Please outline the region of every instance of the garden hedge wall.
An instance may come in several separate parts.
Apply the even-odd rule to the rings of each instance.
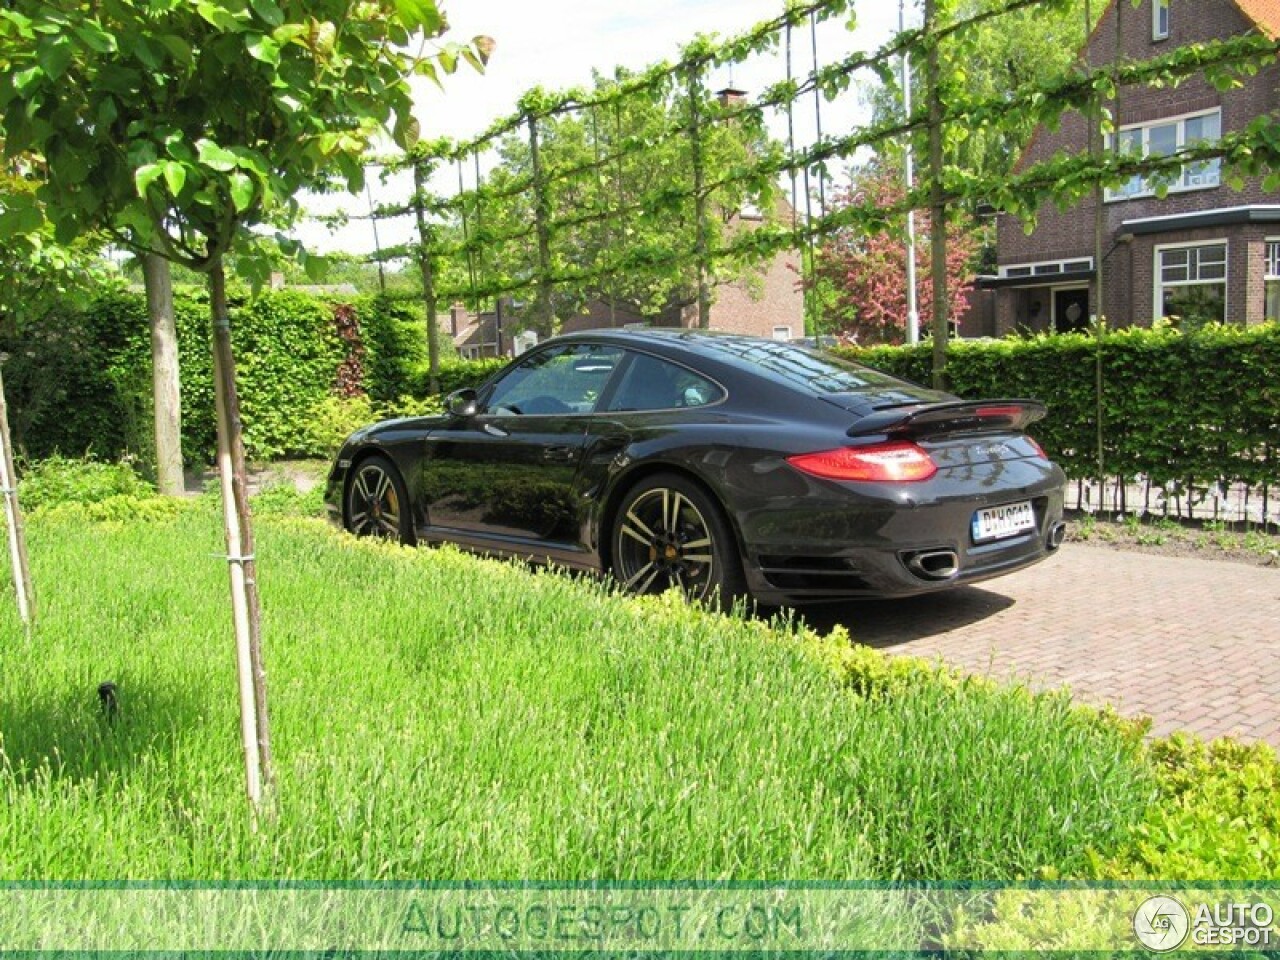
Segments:
[[[232,326],[247,453],[256,459],[328,453],[315,448],[308,424],[316,407],[333,396],[367,396],[380,411],[427,395],[425,319],[405,304],[373,297],[339,304],[306,293],[285,290],[232,299]],[[103,459],[134,453],[145,463],[153,458],[150,337],[144,295],[117,289],[102,294],[84,310],[62,309],[17,331],[0,333],[0,348],[12,354],[5,371],[15,443],[29,458],[90,453]],[[209,461],[214,449],[215,426],[207,296],[188,289],[175,294],[182,388],[184,454],[189,462]],[[449,390],[484,377],[494,362],[444,365],[441,383]]]
[[[1249,327],[1211,327],[1193,333],[1137,328],[1111,332],[1098,341],[1085,333],[952,343],[946,369],[951,391],[966,397],[1033,397],[1049,405],[1049,418],[1033,427],[1033,434],[1074,479],[1096,475],[1096,361],[1102,363],[1105,467],[1108,477],[1148,477],[1154,486],[1181,491],[1240,481],[1254,487],[1275,483],[1280,435],[1280,324]],[[415,408],[430,396],[423,317],[403,304],[370,298],[340,305],[295,291],[279,291],[235,302],[232,321],[248,453],[255,458],[325,454],[308,428],[321,409],[344,430],[343,410],[333,411],[334,396],[363,399],[346,414],[366,418]],[[88,310],[64,312],[0,339],[0,347],[13,355],[5,369],[15,439],[29,456],[93,453],[108,459],[130,451],[149,461],[152,442],[150,349],[144,297],[140,293],[115,292],[102,295]],[[187,292],[175,297],[181,356],[185,455],[193,462],[212,456],[214,420],[205,295]],[[839,350],[845,356],[921,383],[930,380],[930,345]],[[440,372],[441,393],[481,382],[501,365],[500,360],[446,362]]]
[[[1186,334],[1170,329],[1132,328],[1109,333],[1099,341],[1084,333],[991,341],[957,341],[950,346],[946,371],[951,391],[965,397],[1032,397],[1046,402],[1050,415],[1031,430],[1049,454],[1075,479],[1096,476],[1097,418],[1096,365],[1100,354],[1103,385],[1103,453],[1108,477],[1147,476],[1155,486],[1183,490],[1239,481],[1255,487],[1276,483],[1280,440],[1280,325],[1273,323],[1246,328],[1217,326]],[[930,381],[930,345],[840,350],[842,355],[918,382]]]

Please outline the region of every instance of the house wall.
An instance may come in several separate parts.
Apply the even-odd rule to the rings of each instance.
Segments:
[[[1124,221],[1277,201],[1277,195],[1263,191],[1260,179],[1250,178],[1239,192],[1223,182],[1217,187],[1169,194],[1165,200],[1151,197],[1104,202],[1104,314],[1115,324],[1152,322],[1154,245],[1217,238],[1229,239],[1228,320],[1253,323],[1262,318],[1262,240],[1265,230],[1239,226],[1137,237],[1129,244],[1115,242],[1125,232]],[[1168,40],[1152,41],[1151,0],[1145,0],[1135,9],[1127,0],[1113,1],[1088,44],[1087,59],[1095,68],[1110,63],[1115,55],[1118,15],[1124,57],[1145,60],[1168,52],[1178,45],[1246,33],[1255,25],[1232,0],[1171,0],[1171,28]],[[1127,87],[1121,90],[1118,104],[1109,104],[1122,126],[1221,108],[1223,133],[1239,129],[1280,106],[1280,67],[1272,66],[1246,81],[1240,90],[1217,91],[1198,76],[1166,89]],[[1090,196],[1064,212],[1047,202],[1039,210],[1035,232],[1027,235],[1017,218],[1001,214],[997,226],[998,260],[1003,265],[1094,256],[1095,199]],[[1059,131],[1039,130],[1020,160],[1019,168],[1048,160],[1056,154],[1084,152],[1088,141],[1086,118],[1074,112],[1064,116]],[[1002,333],[1017,324],[1014,290],[1004,290],[997,300],[997,327]]]
[[[797,254],[784,252],[775,256],[763,276],[722,285],[716,288],[708,325],[711,329],[767,338],[773,338],[775,326],[789,328],[789,337],[805,336],[803,294],[799,287],[798,258]],[[697,304],[685,310],[685,316],[692,326],[697,321]]]

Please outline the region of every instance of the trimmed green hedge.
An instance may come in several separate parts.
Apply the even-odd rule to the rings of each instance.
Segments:
[[[1105,469],[1109,477],[1147,476],[1156,486],[1183,490],[1239,481],[1254,487],[1276,482],[1280,439],[1280,325],[1274,323],[1246,328],[1215,326],[1187,335],[1171,329],[1132,328],[1107,334],[1100,342],[1085,333],[992,341],[957,341],[948,350],[947,375],[951,391],[966,397],[1032,397],[1046,402],[1050,415],[1031,430],[1038,440],[1071,477],[1084,478],[1096,475],[1096,420],[1095,363],[1099,349],[1102,357]],[[921,383],[930,381],[930,346],[840,350],[843,356]]]
[[[278,291],[232,301],[232,327],[247,453],[255,459],[329,453],[317,446],[312,423],[333,399],[367,397],[379,412],[419,408],[428,395],[425,323],[420,313],[405,305],[381,298],[363,298],[351,304],[336,304],[298,291]],[[84,311],[63,310],[0,338],[0,348],[13,355],[5,370],[15,442],[31,459],[59,453],[113,459],[130,452],[145,462],[153,461],[151,347],[145,299],[139,292],[107,290]],[[179,290],[174,297],[182,386],[184,456],[191,462],[208,460],[214,451],[215,423],[207,296],[201,291]],[[444,392],[480,382],[501,364],[497,361],[453,362],[441,366],[441,382]]]

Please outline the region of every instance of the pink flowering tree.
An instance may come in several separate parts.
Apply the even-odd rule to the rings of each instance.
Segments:
[[[823,328],[864,345],[904,343],[906,336],[907,313],[906,216],[892,214],[875,233],[860,226],[844,227],[824,239],[816,254],[812,286],[823,314]],[[947,259],[948,318],[955,322],[964,315],[972,285],[972,265],[980,246],[973,227],[961,221],[948,228]],[[871,211],[891,209],[901,204],[905,194],[899,173],[881,168],[869,168],[856,174],[851,184],[836,193],[834,209],[857,207]],[[927,211],[916,214],[916,292],[922,335],[927,336],[932,320],[932,289],[930,277],[930,226]]]

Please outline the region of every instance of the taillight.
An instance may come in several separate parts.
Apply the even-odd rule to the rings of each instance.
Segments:
[[[786,458],[791,465],[802,471],[822,478],[847,481],[880,482],[894,481],[911,482],[927,480],[937,472],[937,466],[926,451],[912,442],[891,442],[859,447],[843,447],[832,450],[798,455]]]
[[[1029,436],[1025,437],[1035,451],[1036,455],[1042,459],[1049,459],[1047,455],[1043,449],[1035,439]]]

